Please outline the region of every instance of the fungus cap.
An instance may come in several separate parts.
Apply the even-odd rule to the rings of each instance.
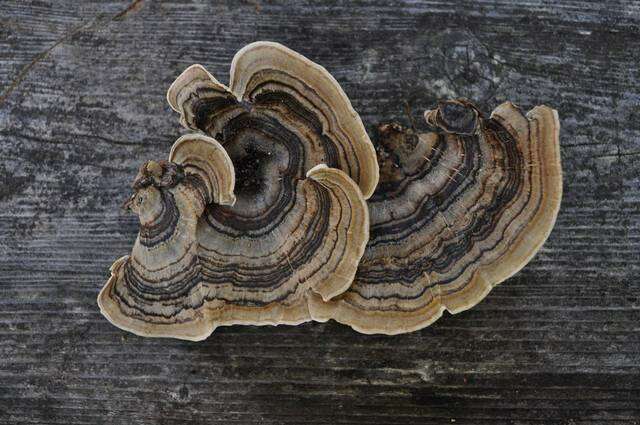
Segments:
[[[141,227],[131,254],[116,261],[111,268],[112,275],[98,297],[101,312],[116,326],[143,336],[163,336],[194,340],[205,339],[217,326],[232,324],[296,324],[309,320],[308,297],[311,291],[326,299],[343,292],[351,283],[368,237],[369,220],[365,201],[358,186],[342,171],[322,165],[315,166],[302,177],[291,181],[281,210],[273,218],[267,211],[264,220],[247,220],[253,227],[242,227],[242,218],[234,217],[234,171],[232,161],[219,143],[205,135],[186,135],[177,140],[167,161],[149,161],[142,166],[134,184],[133,209],[140,217]],[[280,184],[274,181],[265,186]]]
[[[547,238],[555,222],[561,200],[562,180],[559,147],[559,124],[557,112],[545,106],[538,106],[525,115],[511,102],[502,103],[487,119],[467,99],[440,103],[437,109],[424,114],[427,121],[438,126],[441,132],[417,135],[396,127],[392,134],[385,127],[379,154],[381,161],[381,183],[368,202],[371,220],[370,239],[353,284],[348,291],[328,302],[316,298],[312,304],[311,315],[317,320],[335,319],[361,332],[394,334],[412,331],[426,326],[439,318],[444,310],[456,313],[472,307],[485,297],[492,288],[518,271],[534,256]],[[390,168],[384,165],[392,159],[398,162]]]
[[[294,51],[278,43],[261,41],[244,46],[234,57],[231,66],[229,88],[221,83],[200,65],[192,65],[183,72],[170,87],[167,93],[167,99],[172,108],[181,114],[180,121],[185,127],[201,131],[226,145],[233,136],[233,124],[251,117],[252,122],[262,128],[268,126],[268,121],[273,120],[286,129],[290,138],[303,146],[306,156],[302,159],[305,172],[320,163],[343,170],[358,184],[366,199],[373,193],[378,181],[378,170],[374,149],[361,121],[341,87],[326,69]]]

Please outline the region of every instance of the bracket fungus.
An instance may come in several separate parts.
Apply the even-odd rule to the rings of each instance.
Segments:
[[[190,129],[200,131],[218,140],[227,149],[237,168],[244,168],[256,175],[245,190],[239,186],[239,202],[248,197],[251,186],[265,180],[275,188],[274,180],[295,177],[319,164],[344,170],[359,186],[366,200],[373,192],[378,182],[378,169],[375,152],[358,114],[354,110],[348,98],[340,86],[327,70],[299,54],[277,43],[269,42],[256,42],[246,46],[235,55],[232,61],[229,87],[222,84],[200,65],[192,65],[181,74],[168,90],[167,99],[172,108],[179,113],[182,125]],[[273,202],[274,193],[266,193],[265,206]],[[259,161],[265,164],[252,169]]]
[[[371,221],[370,239],[353,284],[348,291],[328,302],[316,298],[311,313],[317,320],[335,319],[361,332],[394,334],[412,331],[426,326],[439,318],[445,309],[454,314],[474,306],[496,285],[520,270],[540,248],[552,229],[560,205],[562,182],[559,149],[559,123],[556,111],[544,106],[538,106],[525,115],[510,102],[503,103],[487,118],[469,101],[461,99],[438,103],[437,109],[425,112],[427,122],[440,129],[437,133],[417,134],[394,125],[382,125],[379,152],[381,179],[378,189],[368,201]]]
[[[307,292],[313,290],[327,298],[345,290],[351,282],[368,237],[368,214],[365,202],[357,185],[342,171],[319,165],[308,171],[305,178],[294,181],[291,196],[275,217],[270,217],[251,228],[234,229],[233,225],[246,219],[232,214],[230,209],[235,201],[233,164],[223,148],[215,140],[203,135],[188,135],[180,138],[173,146],[168,161],[147,161],[141,168],[132,185],[135,193],[124,205],[140,217],[140,231],[131,254],[116,261],[111,268],[111,277],[99,295],[98,302],[103,314],[116,326],[144,336],[166,336],[194,340],[205,339],[218,325],[239,324],[296,324],[310,319],[307,304]],[[211,220],[218,214],[225,218],[221,221]]]
[[[521,269],[541,247],[553,227],[560,204],[562,188],[557,112],[541,105],[524,115],[513,103],[503,103],[488,117],[466,99],[443,101],[433,110],[425,112],[425,120],[438,131],[419,134],[395,124],[379,125],[379,145],[374,148],[359,117],[335,79],[324,68],[277,43],[256,42],[240,50],[232,60],[230,86],[223,85],[198,64],[187,68],[168,89],[167,99],[185,127],[201,133],[181,137],[172,148],[168,161],[149,161],[142,166],[133,184],[134,194],[125,205],[140,217],[140,231],[131,254],[114,262],[111,277],[97,298],[102,312],[114,325],[144,336],[166,336],[194,340],[206,338],[217,326],[233,324],[296,324],[311,320],[336,320],[364,333],[396,334],[423,328],[439,318],[445,310],[455,313],[476,305],[493,287]]]
[[[205,338],[220,324],[297,324],[311,319],[308,304],[310,291],[327,300],[345,291],[351,284],[368,238],[369,218],[365,197],[373,192],[378,180],[378,169],[374,150],[362,124],[343,91],[327,71],[294,52],[274,43],[256,43],[240,51],[233,60],[231,89],[224,86],[199,65],[189,67],[172,85],[166,95],[171,106],[181,113],[182,124],[206,134],[188,143],[182,140],[173,147],[169,163],[147,163],[135,182],[136,196],[152,197],[154,202],[177,198],[176,191],[195,192],[193,179],[207,170],[224,164],[224,173],[235,185],[234,193],[215,194],[193,205],[177,200],[176,212],[165,219],[163,215],[172,209],[158,205],[150,210],[138,209],[142,226],[131,256],[117,261],[112,268],[112,277],[99,297],[102,312],[119,327],[147,336],[167,336],[196,340]],[[146,246],[147,215],[157,220],[154,226],[174,226],[161,231],[157,246]],[[176,185],[162,186],[165,177],[159,170],[176,168],[190,179],[167,179]],[[202,143],[205,138],[225,160],[214,162]],[[173,160],[183,167],[172,166]]]

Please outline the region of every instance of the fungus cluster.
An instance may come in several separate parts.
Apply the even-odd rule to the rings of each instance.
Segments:
[[[163,336],[194,340],[205,339],[217,326],[236,324],[292,324],[333,319],[364,333],[396,334],[423,328],[439,318],[445,309],[453,313],[475,306],[493,287],[522,268],[543,244],[554,224],[562,195],[557,112],[542,105],[525,114],[508,101],[486,116],[466,99],[443,101],[424,115],[434,132],[418,133],[395,124],[380,125],[375,149],[342,88],[324,68],[277,43],[257,42],[244,47],[233,59],[229,87],[220,83],[200,65],[189,66],[170,87],[166,98],[184,126],[195,132],[177,139],[167,160],[145,162],[133,183],[134,193],[124,206],[139,215],[140,230],[131,254],[114,262],[110,278],[97,299],[102,313],[116,326],[143,336]]]

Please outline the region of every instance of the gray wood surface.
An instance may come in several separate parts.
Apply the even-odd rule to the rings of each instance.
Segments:
[[[640,423],[640,196],[640,3],[631,1],[504,1],[302,2],[162,1],[106,2],[2,0],[0,10],[0,423],[85,424],[105,423],[340,424],[605,424]],[[419,115],[440,97],[465,96],[478,100],[486,112],[507,98],[527,108],[544,102],[560,112],[565,194],[558,222],[546,246],[523,271],[494,290],[478,307],[458,315],[447,315],[428,329],[402,336],[364,336],[336,323],[311,323],[297,327],[232,327],[219,329],[203,343],[141,338],[112,327],[99,313],[95,300],[113,260],[129,252],[137,230],[136,220],[118,209],[141,161],[166,156],[173,141],[184,131],[163,97],[169,84],[189,64],[200,63],[226,82],[231,59],[237,49],[254,40],[277,40],[325,66],[339,80],[369,129],[382,120],[423,126]]]

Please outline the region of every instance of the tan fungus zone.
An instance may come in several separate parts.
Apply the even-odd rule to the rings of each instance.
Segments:
[[[169,156],[169,161],[184,165],[185,172],[198,175],[202,178],[207,186],[212,202],[221,205],[233,205],[235,201],[234,189],[235,181],[235,172],[231,161],[223,147],[214,139],[203,135],[195,134],[188,134],[180,137],[172,146]]]
[[[320,185],[331,193],[332,211],[330,221],[330,231],[323,241],[321,250],[311,261],[296,270],[287,260],[281,265],[291,271],[290,282],[281,285],[275,290],[265,291],[265,298],[276,298],[283,296],[283,300],[275,300],[262,307],[239,306],[228,302],[224,309],[207,309],[205,313],[208,321],[218,326],[239,324],[252,325],[274,325],[283,324],[294,325],[312,320],[308,305],[310,296],[317,296],[323,299],[328,299],[345,291],[351,283],[368,239],[369,219],[366,204],[357,185],[342,171],[320,165],[307,172],[307,179],[301,183],[305,188],[301,192],[314,191],[313,185]],[[218,297],[233,299],[237,297],[238,290],[231,285],[204,285],[203,292],[208,292],[207,298]],[[296,228],[290,238],[285,239],[285,244],[273,256],[279,256],[294,249],[297,241],[296,235],[306,230],[304,224]],[[206,235],[201,237],[201,258],[206,258]],[[313,196],[303,195],[307,202],[307,207],[313,208]],[[258,267],[262,259],[258,259],[254,265]]]

